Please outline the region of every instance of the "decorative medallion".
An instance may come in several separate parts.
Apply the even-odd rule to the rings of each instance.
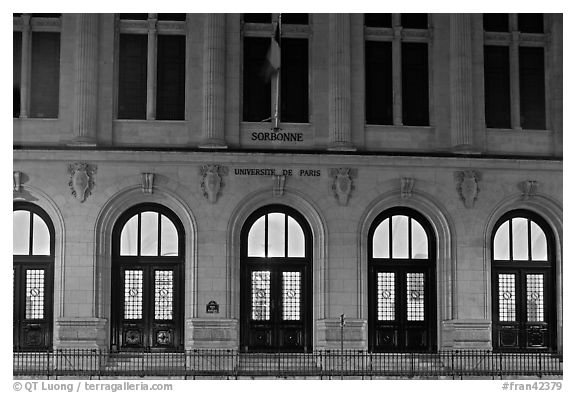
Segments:
[[[352,179],[357,176],[357,169],[349,168],[331,168],[329,171],[329,175],[334,178],[332,189],[337,200],[339,205],[346,206],[348,202],[351,193],[355,188]]]
[[[21,172],[19,171],[13,171],[13,192],[16,193],[20,193],[21,189]]]
[[[203,165],[200,169],[200,173],[203,177],[201,185],[204,195],[210,203],[216,203],[220,190],[223,185],[221,176],[227,175],[228,171],[227,167],[214,164]]]
[[[274,174],[273,176],[272,174],[273,180],[273,196],[277,196],[278,197],[283,195],[284,193],[284,189],[286,178],[286,176],[282,174]]]
[[[522,199],[529,199],[533,197],[536,193],[538,188],[538,182],[534,180],[528,180],[521,182],[519,185],[522,192]]]
[[[136,330],[127,330],[125,333],[125,340],[127,345],[135,345],[140,344],[141,340],[141,335],[140,331]]]
[[[400,180],[400,182],[401,198],[406,199],[411,197],[414,186],[415,181],[413,178],[403,177]]]
[[[90,194],[94,186],[93,177],[97,170],[97,166],[84,163],[75,163],[69,165],[68,170],[70,177],[69,185],[73,196],[80,202],[83,203]]]
[[[457,189],[464,204],[466,208],[473,208],[475,202],[477,198],[479,190],[478,183],[481,178],[480,173],[474,170],[468,170],[464,171],[456,172],[457,182]]]
[[[153,192],[154,177],[154,173],[141,173],[141,188],[143,193],[146,194],[152,194]]]
[[[172,341],[171,334],[171,332],[167,330],[159,330],[156,335],[157,343],[160,345],[170,345]]]

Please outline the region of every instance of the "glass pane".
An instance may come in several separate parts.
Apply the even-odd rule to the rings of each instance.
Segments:
[[[509,19],[508,14],[500,13],[494,13],[490,14],[483,14],[483,26],[485,31],[498,32],[508,32],[509,28]]]
[[[544,322],[544,278],[543,274],[528,274],[526,277],[526,293],[527,315],[527,322]]]
[[[124,311],[124,319],[142,319],[142,304],[143,274],[143,270],[125,270],[124,286],[125,288]]]
[[[26,304],[25,309],[26,319],[44,319],[44,270],[26,270]]]
[[[29,255],[30,250],[29,249],[30,221],[30,212],[23,210],[17,210],[13,212],[13,255]]]
[[[412,218],[412,259],[428,259],[428,240],[427,235],[424,229],[420,223]]]
[[[392,216],[392,258],[409,258],[408,247],[408,216]]]
[[[281,213],[269,213],[268,216],[268,257],[285,257],[285,214]]]
[[[531,238],[532,256],[532,260],[540,261],[544,261],[548,260],[547,253],[547,242],[546,237],[542,229],[535,223],[531,221]]]
[[[289,216],[288,217],[288,257],[305,257],[305,242],[304,233],[302,229],[296,220]]]
[[[379,272],[377,275],[377,296],[378,302],[377,306],[378,318],[379,321],[391,321],[395,320],[395,273],[391,272]]]
[[[495,260],[510,260],[510,250],[509,227],[509,221],[505,221],[498,229],[494,237],[493,251]]]
[[[251,279],[252,285],[252,320],[270,320],[270,271],[253,271]]]
[[[389,28],[392,27],[392,14],[388,13],[368,13],[364,15],[364,25],[368,27],[385,27]]]
[[[417,13],[403,13],[401,16],[401,24],[403,28],[426,29],[428,28],[428,21],[427,14]]]
[[[123,228],[121,233],[120,244],[120,255],[133,256],[137,255],[137,243],[138,221],[138,215],[134,215],[131,219],[127,221]]]
[[[50,255],[50,235],[49,230],[46,224],[42,218],[37,215],[33,215],[33,246],[32,255]]]
[[[141,245],[141,251],[140,255],[145,256],[158,256],[158,218],[159,214],[156,212],[142,212],[141,215]]]
[[[425,316],[424,311],[425,292],[424,291],[424,273],[407,273],[406,278],[407,291],[406,295],[407,305],[407,321],[424,321]]]
[[[512,260],[528,260],[528,220],[525,218],[513,218],[512,221],[513,253]]]
[[[378,225],[378,226],[374,232],[373,239],[373,258],[390,258],[389,225],[389,220],[388,218]]]
[[[29,103],[29,117],[38,118],[57,118],[59,110],[60,68],[60,33],[50,32],[32,32],[31,55],[31,61]]]
[[[283,311],[282,316],[283,320],[300,320],[300,310],[301,288],[301,272],[282,272],[283,283],[282,298]]]
[[[245,13],[243,16],[243,21],[246,23],[271,23],[271,14],[261,13]]]
[[[173,310],[173,271],[169,270],[163,271],[155,271],[155,320],[172,320]]]
[[[503,322],[514,321],[516,320],[515,279],[515,274],[499,274],[499,321]]]
[[[265,257],[265,215],[256,220],[250,229],[248,236],[248,257]]]
[[[165,216],[161,215],[161,256],[178,256],[178,233],[175,226],[172,221]]]
[[[300,13],[284,13],[281,18],[282,20],[282,24],[296,24],[307,25],[308,23],[308,14]]]

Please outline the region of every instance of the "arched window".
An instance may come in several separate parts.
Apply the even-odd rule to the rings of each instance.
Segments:
[[[434,235],[428,222],[421,214],[409,208],[392,208],[380,214],[374,221],[369,231],[368,243],[369,259],[369,348],[374,351],[434,350],[436,346],[435,337],[435,258],[436,252]]]
[[[552,349],[556,348],[555,337],[555,314],[554,257],[553,240],[550,229],[542,218],[526,210],[515,210],[505,215],[497,222],[492,237],[492,273],[493,345],[495,349],[503,350],[528,349]]]
[[[112,305],[112,350],[132,350],[144,348],[153,348],[157,350],[177,350],[183,348],[183,327],[184,253],[184,231],[181,222],[173,212],[159,204],[148,203],[138,205],[130,209],[119,218],[113,230],[113,250],[112,299],[115,300]]]
[[[271,205],[257,210],[246,221],[243,227],[241,237],[241,320],[241,348],[245,350],[276,350],[306,351],[311,350],[311,277],[312,271],[311,230],[303,216],[293,209],[279,205]]]
[[[13,345],[15,350],[34,350],[47,349],[52,346],[53,296],[54,233],[54,227],[47,213],[36,205],[24,202],[16,202],[13,209],[13,268],[14,290],[13,325]]]

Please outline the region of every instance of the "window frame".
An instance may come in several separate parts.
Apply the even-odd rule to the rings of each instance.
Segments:
[[[31,119],[58,120],[61,115],[60,104],[61,106],[61,90],[60,86],[62,80],[61,75],[62,69],[61,65],[62,59],[62,14],[58,17],[38,17],[26,12],[18,16],[13,16],[13,31],[21,33],[20,90],[20,109],[18,117],[13,117],[13,119]],[[31,73],[32,67],[32,37],[33,33],[58,33],[60,38],[59,45],[60,46],[58,63],[59,61],[58,72],[59,76],[57,96],[58,96],[58,105],[56,117],[32,117],[30,113],[33,87],[31,84],[32,77]]]
[[[433,26],[433,21],[432,14],[427,14],[428,22],[428,29],[410,28],[403,28],[401,24],[401,13],[392,13],[392,27],[369,27],[365,25],[363,13],[362,17],[362,21],[364,32],[364,44],[369,41],[391,42],[392,46],[392,124],[376,124],[368,123],[366,119],[366,107],[364,110],[364,122],[365,126],[379,127],[395,127],[399,126],[404,127],[432,127],[434,123],[433,108],[432,102],[433,96],[432,84],[433,78],[432,68],[433,38],[432,32]],[[402,43],[422,43],[427,44],[428,55],[427,60],[428,82],[428,125],[405,125],[403,117],[402,70]],[[366,57],[364,55],[364,64],[363,68],[364,78],[364,83],[363,88],[365,89],[367,80],[366,69]],[[366,94],[364,94],[364,99],[367,99]]]
[[[187,49],[188,45],[188,26],[190,18],[187,13],[185,21],[160,20],[157,13],[149,13],[147,20],[137,19],[139,20],[121,19],[119,14],[115,14],[116,32],[115,58],[117,59],[115,69],[115,94],[114,117],[115,121],[133,121],[156,120],[157,110],[157,70],[158,72],[157,39],[158,35],[183,35],[185,38],[185,57],[184,61],[185,73],[185,81],[188,74],[188,66],[190,54]],[[134,34],[147,35],[148,39],[147,62],[146,105],[146,114],[144,119],[126,119],[118,117],[119,107],[119,64],[120,52],[119,43],[121,34]],[[187,112],[186,108],[187,98],[187,89],[184,87],[184,108],[183,119],[171,120],[157,120],[160,121],[171,121],[182,122],[187,120]]]
[[[290,24],[282,23],[281,30],[281,39],[286,38],[303,39],[307,39],[308,55],[308,63],[307,67],[308,73],[308,88],[307,90],[308,118],[307,122],[282,122],[282,115],[281,111],[282,105],[280,96],[278,106],[278,125],[294,124],[303,126],[311,124],[312,112],[311,94],[312,78],[312,29],[314,14],[308,14],[308,24]],[[244,59],[244,48],[243,39],[251,37],[272,38],[274,33],[274,29],[280,14],[276,13],[271,13],[271,23],[260,23],[244,22],[242,13],[241,15],[241,57],[240,62],[242,69],[240,72],[241,78],[241,97],[243,97],[244,87],[243,69]],[[275,96],[279,85],[281,90],[280,82],[282,69],[272,76],[270,81],[271,83],[270,95],[271,99],[270,118],[270,124],[273,124],[275,105]],[[244,101],[242,98],[240,106],[240,115],[242,123],[256,123],[258,122],[244,120]]]
[[[519,31],[518,24],[518,14],[508,14],[509,20],[507,32],[485,31],[482,22],[483,41],[482,48],[483,54],[485,46],[504,46],[509,48],[510,115],[510,128],[504,128],[498,127],[494,128],[488,127],[484,121],[485,128],[489,130],[507,130],[511,129],[520,131],[525,130],[534,131],[542,131],[540,129],[526,128],[522,128],[521,109],[520,82],[520,47],[536,47],[543,48],[544,66],[544,91],[546,97],[550,97],[549,87],[550,83],[547,77],[549,66],[548,62],[550,47],[549,43],[551,38],[548,18],[546,13],[542,13],[543,21],[543,33],[527,33]],[[550,130],[550,100],[545,98],[544,101],[545,129],[543,131]],[[483,64],[482,69],[483,79],[485,74],[485,67]],[[486,114],[486,109],[484,109],[484,117]],[[483,18],[483,13],[478,17]]]

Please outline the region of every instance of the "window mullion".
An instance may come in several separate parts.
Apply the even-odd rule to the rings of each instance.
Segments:
[[[156,103],[157,65],[157,14],[149,14],[148,21],[148,41],[147,64],[147,105],[146,120],[156,120]]]
[[[29,212],[29,221],[30,219],[29,226],[29,254],[27,255],[33,255],[33,236],[34,230],[33,226],[34,220],[34,212],[33,214],[30,210]]]
[[[31,37],[30,14],[22,14],[22,47],[21,70],[20,93],[20,118],[29,118],[29,101],[30,85],[31,55]]]
[[[512,129],[519,130],[521,129],[520,105],[520,84],[519,80],[520,76],[519,69],[519,50],[520,32],[518,31],[517,14],[513,14],[511,17],[511,39],[509,56],[510,56],[510,74],[511,123]]]
[[[401,67],[402,63],[401,58],[401,39],[402,33],[401,18],[401,14],[392,14],[393,37],[392,42],[392,73],[393,87],[392,85],[393,93],[393,125],[402,125],[402,72]]]

